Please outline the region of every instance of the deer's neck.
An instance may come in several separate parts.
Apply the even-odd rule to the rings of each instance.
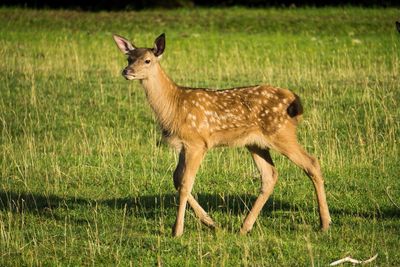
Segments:
[[[174,132],[176,119],[178,103],[178,87],[167,75],[163,70],[158,63],[153,73],[146,79],[141,80],[142,86],[144,87],[147,99],[156,116],[158,121],[163,129],[170,132]]]

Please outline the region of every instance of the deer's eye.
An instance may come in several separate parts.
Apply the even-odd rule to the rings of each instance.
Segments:
[[[146,61],[145,59],[145,63],[148,64],[151,62],[148,58]]]

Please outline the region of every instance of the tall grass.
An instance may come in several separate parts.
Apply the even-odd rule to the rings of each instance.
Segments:
[[[362,259],[379,252],[376,264],[380,266],[399,266],[400,189],[398,160],[399,150],[399,77],[400,37],[393,26],[399,9],[328,8],[324,9],[212,9],[152,10],[140,12],[89,12],[11,9],[1,8],[0,13],[0,170],[0,262],[2,266],[41,265],[144,266],[152,265],[273,266],[321,266],[347,255]],[[139,83],[125,81],[119,74],[126,63],[112,41],[111,34],[116,33],[131,38],[139,46],[150,46],[161,31],[167,33],[167,46],[162,65],[174,80],[183,85],[218,88],[264,83],[290,88],[301,96],[305,109],[304,119],[299,129],[299,138],[306,149],[320,159],[326,182],[327,195],[333,219],[332,229],[325,234],[319,232],[316,202],[312,186],[303,173],[279,155],[272,154],[279,173],[278,184],[251,233],[244,237],[237,235],[241,222],[257,196],[259,188],[258,173],[245,149],[216,149],[208,154],[197,176],[194,192],[200,202],[221,227],[215,232],[203,227],[189,209],[186,217],[185,234],[181,239],[172,239],[170,231],[175,217],[176,199],[171,177],[176,163],[176,156],[168,147],[159,144],[160,135]]]

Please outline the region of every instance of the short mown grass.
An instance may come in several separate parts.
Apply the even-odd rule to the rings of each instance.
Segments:
[[[323,266],[348,255],[358,259],[366,259],[377,253],[376,266],[400,266],[400,169],[399,164],[400,34],[396,32],[394,22],[400,14],[398,9],[327,8],[321,9],[207,9],[151,10],[139,12],[83,12],[0,8],[0,266],[7,266],[152,266],[156,265],[171,266]],[[286,159],[275,153],[273,157],[279,172],[279,182],[252,231],[247,237],[237,234],[241,224],[259,191],[258,174],[246,149],[215,149],[207,155],[197,176],[194,195],[221,227],[214,232],[201,225],[189,208],[186,217],[185,232],[182,238],[171,238],[177,202],[172,176],[177,158],[173,151],[160,143],[160,133],[139,83],[125,81],[119,73],[126,63],[111,38],[113,32],[130,38],[139,46],[149,46],[162,31],[166,33],[168,45],[161,64],[178,84],[201,87],[222,88],[263,83],[289,88],[301,96],[305,111],[298,138],[308,151],[320,159],[326,182],[326,190],[334,224],[328,233],[320,233],[317,206],[312,185],[305,175]]]

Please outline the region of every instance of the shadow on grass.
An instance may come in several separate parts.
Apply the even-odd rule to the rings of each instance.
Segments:
[[[137,211],[145,214],[150,218],[154,218],[160,210],[176,209],[178,200],[176,194],[144,195],[146,196],[102,199],[91,199],[78,197],[51,195],[53,194],[45,194],[21,192],[17,192],[0,190],[0,210],[5,211],[10,211],[14,213],[20,213],[27,212],[46,216],[50,216],[55,209],[62,208],[68,208],[69,210],[80,209],[85,209],[96,206],[104,207],[108,207],[112,209],[127,209],[128,214]],[[256,196],[246,194],[240,195],[225,195],[199,194],[196,197],[201,206],[208,211],[213,211],[217,210],[221,212],[235,214],[242,214],[247,212],[256,199]],[[274,209],[293,210],[297,209],[287,203],[282,202],[276,203],[271,198],[264,208],[263,212],[269,212]]]
[[[64,216],[56,214],[55,209],[64,208],[70,210],[88,210],[95,206],[121,210],[126,208],[128,215],[136,211],[141,213],[149,219],[154,219],[164,210],[176,209],[177,205],[177,198],[175,194],[148,195],[136,197],[113,198],[96,200],[76,197],[51,195],[24,192],[20,193],[0,190],[0,211],[5,211],[15,213],[31,213],[51,219],[64,220]],[[197,194],[197,198],[199,203],[205,210],[210,212],[217,211],[237,215],[246,214],[256,200],[256,196],[247,194],[233,195]],[[372,210],[368,212],[362,212],[346,209],[339,209],[331,207],[330,209],[332,217],[349,216],[368,218],[377,218],[381,219],[400,218],[400,211],[395,207],[389,207],[378,210]],[[277,199],[272,196],[264,207],[261,216],[267,216],[274,212],[293,212],[304,211],[311,212],[312,207],[302,207]],[[77,223],[86,223],[90,222],[87,218],[78,219],[75,217],[74,221]]]

